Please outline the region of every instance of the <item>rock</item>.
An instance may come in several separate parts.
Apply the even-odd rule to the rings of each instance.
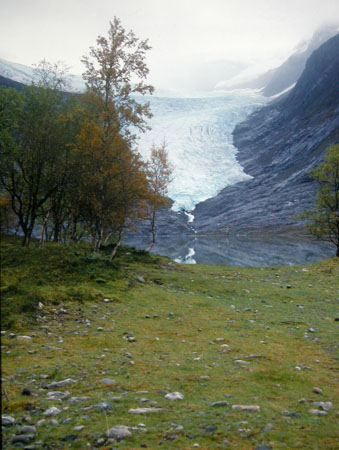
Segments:
[[[77,381],[70,378],[67,378],[67,379],[55,382],[53,382],[47,385],[47,389],[51,389],[55,388],[62,387],[72,384],[77,383]]]
[[[285,410],[281,411],[281,413],[282,415],[287,417],[296,418],[301,417],[301,415],[300,414],[295,412],[291,412],[287,410]]]
[[[312,409],[308,411],[311,412],[309,413],[320,416],[325,416],[327,415],[327,411],[316,409]]]
[[[163,411],[162,410],[162,408],[155,408],[152,407],[148,408],[141,408],[131,409],[127,412],[133,414],[137,414],[141,415],[146,414],[157,412]]]
[[[55,407],[51,407],[47,409],[43,414],[43,415],[48,416],[53,416],[57,415],[61,413],[61,410]]]
[[[115,383],[115,380],[107,378],[102,378],[104,379],[99,380],[103,383],[108,386],[112,386],[115,385],[116,381]]]
[[[70,418],[65,418],[67,419],[63,420],[62,424],[69,424],[73,422],[73,419],[69,417]]]
[[[57,419],[51,419],[49,423],[54,426],[58,426],[59,424],[59,423]]]
[[[227,406],[230,404],[226,401],[219,401],[215,402],[210,405],[212,407],[216,407]]]
[[[2,415],[2,426],[11,426],[15,424],[15,419],[13,417],[5,415]]]
[[[260,410],[260,406],[256,405],[233,405],[232,408],[233,410],[237,410],[253,412],[259,412]]]
[[[72,429],[75,431],[82,431],[85,427],[82,425],[78,426],[76,426]]]
[[[222,441],[221,445],[225,447],[230,446],[231,446],[231,445],[230,441],[229,441],[225,439],[225,440]]]
[[[322,389],[321,389],[317,387],[313,387],[312,392],[320,395],[324,393],[323,392]]]
[[[210,433],[215,431],[217,430],[217,426],[213,424],[211,425],[210,425],[206,427],[205,426],[205,431],[207,432],[211,432]]]
[[[184,398],[183,394],[182,394],[179,392],[173,392],[165,395],[165,398],[172,401],[181,400],[185,399]]]
[[[16,443],[28,443],[32,440],[34,439],[34,435],[30,434],[22,434],[24,435],[19,435],[13,436],[12,440],[11,438],[11,443],[15,444]]]
[[[255,450],[270,450],[273,448],[265,445],[266,444],[262,444],[260,445],[255,447]]]
[[[163,438],[164,440],[168,441],[172,441],[180,437],[179,436],[177,433],[167,431]]]
[[[21,395],[25,395],[28,396],[32,395],[32,392],[30,388],[28,387],[24,387],[21,392]]]
[[[328,402],[313,402],[313,406],[317,407],[325,411],[328,411],[332,409],[333,407],[333,406],[332,402],[326,401]]]
[[[96,407],[99,411],[100,412],[102,412],[107,411],[111,409],[111,405],[109,403],[105,402],[103,402],[99,403]]]
[[[247,365],[251,363],[250,362],[242,360],[240,360],[236,359],[235,361],[234,359],[234,363],[239,364]]]
[[[23,341],[28,341],[32,340],[32,337],[24,335],[18,335],[16,338]]]
[[[71,403],[78,403],[82,402],[87,401],[91,398],[87,396],[82,396],[84,397],[71,397],[68,401]]]
[[[106,435],[109,438],[113,438],[119,440],[127,438],[130,438],[132,435],[127,426],[119,425],[117,425],[107,430]]]
[[[36,428],[33,426],[26,425],[24,426],[20,429],[20,434],[32,434],[32,435],[36,434]]]
[[[61,399],[62,400],[66,398],[70,395],[70,392],[68,391],[63,391],[65,392],[59,391],[52,391],[47,393],[47,400],[57,400]]]
[[[141,283],[145,283],[145,279],[141,276],[138,276],[134,279],[137,281]]]

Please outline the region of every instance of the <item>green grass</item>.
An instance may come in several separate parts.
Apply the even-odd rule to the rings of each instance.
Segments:
[[[47,419],[38,426],[35,440],[44,443],[39,448],[95,448],[99,438],[105,438],[106,429],[118,424],[135,427],[144,422],[148,431],[132,431],[132,438],[113,444],[105,441],[100,448],[134,449],[145,443],[147,448],[190,449],[197,443],[200,449],[224,448],[222,442],[227,439],[235,449],[251,449],[262,444],[279,449],[338,449],[338,331],[339,263],[334,259],[305,267],[263,268],[259,269],[201,265],[178,265],[167,259],[123,247],[112,264],[106,256],[93,256],[87,246],[66,247],[49,244],[42,251],[34,246],[23,250],[14,238],[4,237],[2,241],[2,328],[8,330],[2,338],[2,375],[7,396],[3,397],[3,413],[11,415],[18,421],[29,415],[29,423],[35,425],[44,418],[43,413],[49,406],[56,406],[62,410],[56,427]],[[69,390],[72,396],[89,396],[90,400],[81,403],[47,401],[45,384],[73,377],[78,383],[57,390]],[[324,417],[311,415],[312,401],[327,401],[333,402],[333,409]],[[143,416],[128,414],[129,409],[151,405],[162,408],[161,412]],[[233,404],[260,405],[260,412],[253,413],[232,410]],[[11,437],[21,426],[5,428],[3,443],[5,448],[12,448]],[[180,391],[184,396],[184,401],[170,402],[164,398],[164,392]],[[97,411],[96,405],[103,401],[111,403],[111,409],[105,413]],[[10,332],[32,336],[30,342],[8,337]],[[22,386],[31,386],[34,396],[21,396]],[[108,388],[100,381],[103,377],[115,379],[116,384]],[[212,402],[226,400],[230,405],[211,408]],[[124,340],[127,331],[133,332],[136,342]],[[77,436],[72,442],[60,440],[71,433]],[[322,387],[323,395],[313,394],[312,387]],[[85,425],[81,432],[72,431],[76,425]],[[137,275],[144,277],[145,283],[136,282]],[[246,360],[249,364],[234,363],[236,359]],[[174,424],[183,426],[183,430],[176,430]],[[64,419],[72,419],[71,423],[63,424]],[[262,430],[270,423],[269,431]],[[307,403],[298,403],[304,397]],[[286,410],[293,416],[283,415]],[[250,354],[258,357],[246,359]],[[149,401],[140,403],[143,397]]]

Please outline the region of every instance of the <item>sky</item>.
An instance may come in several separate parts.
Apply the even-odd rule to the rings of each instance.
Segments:
[[[84,71],[80,58],[88,52],[89,46],[95,46],[97,35],[107,35],[109,21],[118,16],[127,32],[132,29],[140,39],[148,39],[152,49],[148,52],[147,61],[150,72],[149,81],[159,87],[173,88],[177,85],[190,83],[195,74],[202,75],[208,66],[210,74],[220,61],[234,61],[267,69],[278,65],[289,56],[299,42],[310,37],[317,28],[325,23],[339,22],[339,0],[0,0],[0,58],[27,65],[37,64],[44,58],[51,62],[62,61],[71,67],[71,73],[80,74]]]

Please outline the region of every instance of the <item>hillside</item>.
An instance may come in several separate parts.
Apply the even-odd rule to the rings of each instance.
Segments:
[[[237,158],[248,174],[253,175],[253,179],[224,189],[215,197],[197,205],[194,213],[196,230],[201,232],[212,231],[224,231],[227,226],[232,230],[285,226],[296,226],[297,224],[292,218],[304,207],[309,208],[314,202],[316,186],[308,177],[308,171],[320,163],[327,147],[339,142],[339,33],[314,52],[307,62],[305,70],[294,88],[287,96],[255,112],[244,122],[238,125],[234,131],[234,143],[239,151]]]
[[[325,25],[316,30],[312,37],[308,40],[300,43],[289,57],[279,66],[261,74],[254,78],[244,82],[237,81],[237,76],[230,82],[226,82],[226,87],[241,89],[260,89],[265,97],[269,97],[279,95],[286,90],[292,87],[298,80],[306,67],[306,62],[313,52],[317,49],[324,43],[338,33],[339,29],[339,24],[334,24],[330,25]]]
[[[235,449],[310,448],[335,449],[339,444],[336,423],[338,395],[335,374],[337,347],[335,343],[338,266],[336,259],[305,267],[249,269],[220,266],[184,266],[128,248],[121,248],[117,260],[112,263],[104,256],[95,255],[84,245],[67,247],[48,243],[42,251],[34,245],[23,250],[15,237],[1,239],[3,315],[2,342],[2,445],[9,449],[22,445],[31,448],[61,449],[68,448],[151,448],[210,449],[230,446]]]

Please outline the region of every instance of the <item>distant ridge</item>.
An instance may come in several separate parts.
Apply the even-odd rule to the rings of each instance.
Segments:
[[[236,78],[232,81],[225,82],[225,86],[229,88],[246,89],[260,89],[263,95],[267,97],[275,96],[282,93],[295,84],[298,80],[305,68],[306,62],[313,52],[325,42],[338,33],[339,29],[339,24],[333,24],[329,25],[324,25],[315,32],[309,41],[301,42],[297,47],[292,55],[282,64],[279,67],[272,69],[246,81],[241,81]],[[223,89],[223,83],[219,83],[219,88]]]
[[[25,85],[21,83],[5,77],[1,75],[0,76],[0,86],[10,87],[14,88],[18,90],[22,90],[25,86]]]

